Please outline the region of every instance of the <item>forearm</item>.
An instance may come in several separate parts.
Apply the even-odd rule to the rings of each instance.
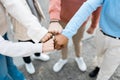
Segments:
[[[96,10],[92,13],[91,22],[92,20],[91,24],[91,27],[96,28],[98,24],[100,17],[101,7],[98,7],[97,10]]]

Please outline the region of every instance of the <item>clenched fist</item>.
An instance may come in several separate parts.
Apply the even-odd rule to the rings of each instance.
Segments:
[[[44,52],[53,51],[54,49],[54,43],[53,39],[48,40],[47,42],[43,43],[42,48],[43,53]]]
[[[61,33],[63,29],[61,25],[60,26],[59,22],[54,22],[50,23],[48,30],[49,32],[55,35],[56,34],[57,34]]]
[[[55,49],[59,50],[63,48],[67,45],[68,41],[68,38],[61,34],[57,34],[59,35],[55,35],[54,41],[56,41],[54,43],[56,44],[54,45]]]

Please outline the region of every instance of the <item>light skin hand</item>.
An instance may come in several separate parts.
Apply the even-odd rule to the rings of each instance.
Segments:
[[[48,32],[41,40],[42,44],[43,43],[47,41],[52,38],[53,35],[51,35],[53,34]]]
[[[57,34],[56,36],[55,34],[54,42],[55,40],[54,44],[55,42],[54,48],[55,46],[55,49],[59,50],[63,48],[67,45],[68,41],[68,38],[61,34]]]
[[[48,31],[53,34],[55,35],[61,33],[63,29],[59,22],[53,22],[49,24],[49,26]]]
[[[54,43],[53,39],[48,40],[47,42],[43,43],[42,48],[43,53],[44,52],[53,51],[54,49]]]

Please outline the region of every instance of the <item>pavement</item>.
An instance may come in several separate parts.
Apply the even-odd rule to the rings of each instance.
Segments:
[[[75,58],[74,47],[72,43],[72,41],[70,41],[69,47],[68,58],[68,62],[59,73],[58,71],[57,73],[53,71],[53,66],[58,60],[61,56],[61,52],[59,51],[50,52],[49,55],[51,59],[49,61],[45,62],[38,60],[33,60],[33,63],[36,71],[35,74],[31,74],[27,73],[27,72],[24,65],[20,66],[19,67],[19,68],[25,75],[27,79],[28,80],[96,80],[96,78],[91,78],[88,76],[89,72],[91,72],[94,68],[93,61],[94,57],[96,54],[96,49],[94,43],[94,37],[92,37],[88,39],[82,41],[83,43],[83,47],[81,51],[82,55],[83,59],[84,57],[85,62],[87,65],[87,71],[85,72],[80,71],[75,61]],[[113,75],[109,80],[120,80],[120,66],[119,66],[115,73]]]
[[[74,47],[72,41],[73,40],[70,40],[69,45],[68,59],[68,63],[65,65],[61,71],[56,73],[56,72],[53,71],[53,65],[58,61],[61,56],[61,52],[59,51],[49,52],[48,55],[50,56],[50,60],[46,62],[45,62],[38,60],[34,60],[32,61],[34,65],[36,71],[34,75],[33,73],[32,75],[28,73],[27,72],[25,68],[24,63],[21,57],[14,58],[14,61],[15,63],[18,67],[24,74],[26,76],[27,80],[96,80],[96,78],[91,78],[88,76],[89,72],[93,70],[94,66],[93,65],[93,61],[94,57],[96,54],[96,48],[94,42],[94,34],[92,35],[88,35],[86,32],[84,35],[83,41],[82,39],[83,45],[83,49],[82,47],[81,53],[87,65],[87,70],[86,72],[82,72],[79,70],[74,58],[75,58]],[[39,0],[40,3],[45,14],[46,18],[47,19],[42,21],[42,25],[46,27],[46,29],[49,23],[48,6],[49,0]],[[120,80],[120,66],[119,66],[115,73],[113,75],[109,80]],[[89,22],[86,28],[89,26],[90,22],[89,20]]]

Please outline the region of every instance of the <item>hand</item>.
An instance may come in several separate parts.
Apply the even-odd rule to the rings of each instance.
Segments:
[[[67,45],[68,41],[68,38],[61,34],[57,34],[59,35],[55,35],[54,41],[55,45],[54,44],[55,49],[59,50],[63,48]]]
[[[59,22],[54,22],[50,23],[48,30],[49,32],[55,35],[56,34],[57,34],[61,33],[63,29],[61,25],[60,26]]]
[[[50,33],[48,32],[41,40],[42,44],[43,43],[47,41],[52,38],[52,33]]]
[[[54,43],[53,39],[48,40],[47,42],[43,43],[42,50],[44,52],[53,51],[54,49]]]
[[[93,34],[95,29],[95,27],[90,26],[87,31],[88,34]]]

